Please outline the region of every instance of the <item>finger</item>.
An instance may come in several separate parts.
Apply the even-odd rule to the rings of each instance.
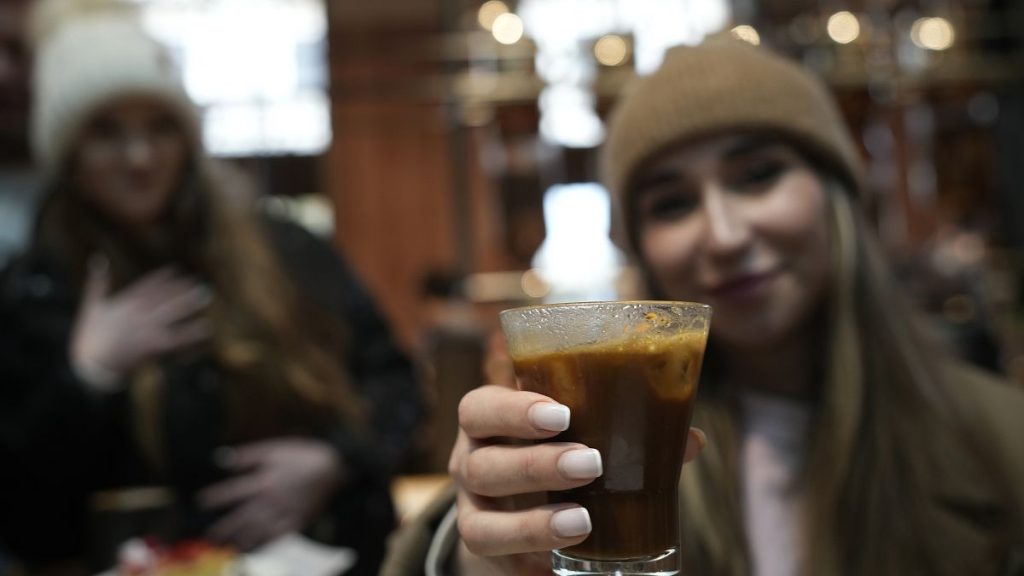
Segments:
[[[239,532],[238,540],[245,550],[251,550],[266,545],[288,533],[300,531],[302,527],[290,516],[285,517],[272,517],[254,520]]]
[[[487,381],[492,383],[510,388],[516,388],[515,376],[512,361],[507,350],[507,342],[503,333],[499,331],[492,334],[488,342],[487,352],[484,369]]]
[[[463,430],[460,429],[449,457],[448,466],[448,471],[450,476],[454,477],[462,474],[462,462],[468,455],[471,450],[471,445],[473,442],[468,437]]]
[[[195,315],[207,307],[212,299],[211,291],[204,285],[186,285],[171,293],[168,298],[154,307],[149,315],[152,320],[165,325],[169,325]]]
[[[162,288],[179,277],[178,273],[174,267],[170,266],[165,266],[144,275],[127,286],[121,293],[126,298],[143,298],[160,292]]]
[[[293,516],[285,514],[277,514],[259,499],[252,499],[230,515],[235,518],[225,517],[225,522],[223,526],[218,528],[217,536],[225,537],[242,550],[250,550],[262,546],[283,535],[301,528]]]
[[[150,273],[130,286],[123,293],[124,299],[131,302],[142,313],[148,316],[169,302],[184,294],[203,285],[194,278],[180,274],[175,268],[166,267]]]
[[[266,537],[263,541],[255,545],[258,547],[269,543],[287,534],[301,530],[304,527],[291,516],[277,519],[268,526]]]
[[[105,255],[97,254],[90,257],[88,264],[88,271],[83,293],[83,301],[86,303],[92,303],[100,301],[104,299],[109,295],[110,287],[110,280],[109,261]]]
[[[222,481],[202,489],[197,496],[201,507],[208,509],[223,508],[248,499],[260,493],[265,484],[260,474],[246,474]]]
[[[229,448],[230,457],[224,459],[221,463],[226,469],[241,470],[249,470],[263,465],[274,445],[271,441],[260,441],[234,446]]]
[[[589,514],[584,508],[570,503],[545,505],[517,511],[497,511],[478,507],[472,499],[461,492],[458,504],[458,528],[462,540],[472,553],[484,556],[493,556],[544,551],[575,545],[583,541],[592,529]]]
[[[243,550],[248,551],[267,543],[278,535],[275,531],[279,521],[265,510],[254,514],[239,526],[235,539],[239,547]]]
[[[161,352],[165,352],[179,349],[208,340],[212,334],[212,325],[208,318],[200,317],[176,325],[165,329],[165,333],[162,339],[159,347]]]
[[[499,437],[506,437],[522,439],[540,439],[552,437],[569,428],[570,412],[568,407],[557,403],[545,396],[531,392],[514,390],[496,385],[488,385],[473,390],[466,394],[460,402],[458,411],[460,426],[469,437],[479,439]]]
[[[159,310],[167,304],[194,290],[201,291],[204,285],[200,283],[191,277],[175,275],[145,289],[135,295],[136,302],[145,313],[150,314]]]
[[[706,435],[701,429],[691,427],[688,432],[688,438],[686,444],[684,459],[684,463],[694,460],[707,445],[707,440]]]
[[[228,543],[244,549],[249,548],[243,545],[243,541],[250,541],[258,539],[258,534],[254,533],[263,522],[259,505],[254,502],[247,502],[228,513],[208,528],[207,535],[210,539],[217,542]]]
[[[460,566],[462,574],[511,574],[525,576],[550,576],[552,572],[551,553],[547,551],[491,557],[484,557],[472,554],[460,539],[456,553],[458,559],[454,561]]]
[[[465,458],[459,475],[460,483],[464,488],[476,494],[489,497],[498,497],[537,492],[571,489],[588,484],[603,473],[602,460],[598,451],[576,443],[544,443],[533,445],[489,445],[476,449]]]

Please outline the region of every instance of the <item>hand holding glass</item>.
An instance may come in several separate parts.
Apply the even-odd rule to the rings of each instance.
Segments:
[[[543,394],[571,408],[571,427],[553,440],[582,443],[601,452],[605,473],[590,485],[549,495],[553,502],[577,502],[589,511],[594,528],[583,543],[553,553],[553,571],[561,576],[596,574],[670,575],[679,572],[678,483],[710,320],[710,306],[678,302],[600,302],[527,307],[503,311],[500,318],[521,389]]]

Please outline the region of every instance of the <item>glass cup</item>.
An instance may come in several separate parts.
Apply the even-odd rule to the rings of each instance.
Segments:
[[[625,301],[558,304],[504,310],[499,317],[521,389],[541,393],[571,408],[571,426],[552,440],[581,443],[601,452],[603,475],[584,487],[548,494],[552,502],[576,502],[589,511],[593,530],[583,543],[552,552],[553,573],[563,576],[608,574],[623,575],[672,575],[680,571],[678,487],[685,447],[712,312],[708,305],[681,302]]]

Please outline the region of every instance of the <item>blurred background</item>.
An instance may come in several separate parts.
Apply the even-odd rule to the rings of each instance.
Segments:
[[[608,240],[607,195],[598,182],[597,154],[608,110],[630,78],[656,68],[667,45],[696,42],[721,29],[793,56],[826,79],[837,95],[870,170],[866,207],[902,280],[945,336],[970,360],[1024,382],[1024,3],[1013,0],[426,0],[141,0],[150,30],[170,46],[191,94],[204,109],[206,146],[247,170],[258,184],[265,208],[291,216],[332,241],[349,257],[391,320],[405,348],[420,361],[434,413],[412,472],[443,471],[455,429],[457,398],[483,381],[482,357],[498,309],[525,302],[629,296],[633,280],[621,254]],[[0,263],[23,244],[39,189],[27,142],[30,56],[23,37],[28,0],[0,0]]]

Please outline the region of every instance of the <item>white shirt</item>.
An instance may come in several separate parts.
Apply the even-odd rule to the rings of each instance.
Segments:
[[[797,576],[800,572],[803,547],[801,526],[804,501],[804,495],[797,482],[806,451],[812,407],[800,401],[746,390],[740,397],[743,424],[740,451],[742,494],[747,538],[750,548],[754,576]]]

